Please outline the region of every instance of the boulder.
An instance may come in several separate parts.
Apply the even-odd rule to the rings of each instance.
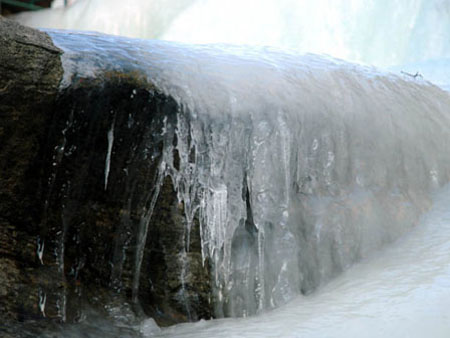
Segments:
[[[56,47],[46,33],[21,26],[4,18],[0,19],[0,153],[0,321],[6,323],[37,322],[44,326],[57,322],[75,322],[85,319],[87,308],[112,317],[116,308],[131,307],[135,319],[144,315],[153,317],[160,325],[211,317],[209,262],[202,260],[198,220],[194,220],[190,241],[186,247],[186,228],[183,215],[183,204],[179,203],[170,178],[157,176],[163,141],[160,136],[164,121],[176,118],[177,104],[172,98],[163,94],[136,73],[106,70],[101,78],[75,77],[71,84],[62,88],[60,84],[64,72],[61,61],[62,51]]]
[[[18,319],[33,318],[39,315],[38,282],[41,274],[36,271],[40,268],[36,253],[37,241],[41,216],[43,191],[42,178],[45,165],[44,157],[48,126],[52,118],[60,81],[63,73],[60,58],[61,51],[55,47],[47,34],[21,26],[13,22],[0,17],[0,102],[0,186],[0,318],[5,319]]]

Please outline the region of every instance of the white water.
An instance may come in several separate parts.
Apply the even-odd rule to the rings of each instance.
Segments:
[[[300,293],[309,293],[319,287],[316,293],[277,311],[304,311],[303,302],[330,311],[321,315],[332,320],[333,312],[330,303],[321,307],[323,300],[335,297],[350,304],[344,310],[348,316],[357,310],[360,298],[366,299],[369,315],[378,318],[380,304],[391,306],[392,294],[375,294],[364,285],[373,279],[351,277],[351,286],[334,292],[331,286],[321,287],[357,261],[373,256],[376,251],[410,231],[431,205],[431,193],[450,180],[450,95],[420,79],[403,78],[330,58],[283,52],[268,48],[245,48],[221,45],[211,46],[193,46],[156,41],[134,40],[89,34],[82,35],[50,32],[56,43],[64,49],[65,85],[73,75],[82,77],[102,77],[102,70],[138,71],[159,89],[177,100],[180,106],[175,124],[166,123],[161,132],[165,139],[160,176],[169,175],[172,179],[180,201],[184,203],[187,233],[196,213],[200,220],[203,255],[214,262],[214,303],[217,316],[247,316],[284,304]],[[397,273],[403,278],[409,274],[410,258]],[[178,167],[173,162],[173,137],[180,157]],[[142,234],[151,220],[151,213],[142,215]],[[421,234],[422,245],[434,247],[433,240]],[[389,286],[388,291],[402,297],[404,290]],[[285,325],[280,315],[273,324],[278,330]],[[422,301],[412,298],[413,305],[423,307]],[[415,248],[412,244],[405,252],[415,254]],[[436,320],[444,326],[449,323],[442,317]],[[211,325],[199,323],[192,330]],[[138,258],[135,273],[140,274]],[[366,265],[369,276],[373,265]],[[373,274],[379,273],[374,262]]]
[[[77,0],[71,7],[21,14],[15,18],[22,23],[36,27],[90,30],[139,38],[159,38],[194,43],[225,43],[275,46],[294,49],[302,52],[323,53],[348,60],[383,66],[389,66],[450,57],[450,2],[445,0],[264,0],[130,0],[125,2],[117,0]]]
[[[160,331],[144,322],[140,328],[146,337],[217,337],[286,337],[325,338],[364,337],[371,338],[398,337],[421,338],[425,337],[446,338],[450,336],[450,264],[449,260],[450,246],[450,188],[447,187],[436,196],[432,210],[422,218],[420,225],[410,233],[373,258],[359,263],[315,293],[306,297],[299,297],[283,307],[255,317],[243,319],[226,319],[178,325]]]
[[[285,0],[254,0],[240,1],[200,0],[181,14],[163,36],[168,39],[196,43],[207,43],[218,42],[267,45],[293,48],[302,52],[324,53],[349,60],[358,61],[381,66],[410,62],[449,55],[450,51],[448,36],[450,29],[450,3],[446,0],[317,0],[313,1]]]
[[[267,45],[293,49],[305,53],[325,54],[351,61],[385,67],[397,72],[404,71],[414,74],[418,72],[426,79],[445,88],[450,88],[450,79],[447,65],[450,54],[450,1],[445,0],[269,0],[198,0],[179,14],[163,33],[162,38],[167,40],[194,43],[227,43],[253,45]]]
[[[20,14],[14,18],[24,24],[34,27],[85,30],[90,30],[111,34],[142,38],[161,38],[167,40],[194,43],[224,43],[273,46],[292,49],[305,53],[327,54],[350,61],[386,67],[397,72],[404,71],[414,74],[418,72],[426,79],[446,89],[450,88],[447,61],[450,56],[450,2],[445,0],[252,0],[130,0],[126,2],[115,0],[78,0],[68,7]]]
[[[395,76],[324,57],[283,53],[268,48],[198,47],[92,36],[80,42],[73,36],[60,35],[58,42],[73,54],[65,55],[66,82],[73,71],[83,76],[101,76],[101,67],[138,70],[185,107],[176,124],[168,127],[163,173],[171,176],[186,207],[186,222],[189,227],[196,212],[202,221],[203,255],[214,260],[216,315],[254,316],[250,318],[206,321],[159,330],[150,322],[143,323],[143,332],[168,337],[450,337],[450,265],[448,261],[450,230],[450,189],[440,192],[430,213],[430,193],[449,181],[449,127],[450,101],[449,96],[426,82],[430,80],[444,88],[449,88],[450,28],[450,2],[446,0],[317,0],[313,1],[271,0],[127,1],[78,0],[71,8],[21,15],[17,19],[34,26],[93,30],[122,35],[200,43],[220,42],[277,46],[303,52],[324,53],[350,60],[387,67],[401,76]],[[176,135],[182,157],[179,170],[173,164],[171,139]],[[243,225],[248,218],[244,196],[247,186],[253,214],[251,231]],[[151,213],[142,216],[142,234],[151,220]],[[415,80],[399,71],[423,75]],[[195,148],[195,162],[191,164],[188,154]],[[135,282],[141,265],[137,254]],[[83,65],[74,61],[81,54],[85,59]]]
[[[177,14],[196,0],[131,0],[127,1],[115,0],[77,0],[67,7],[55,6],[56,8],[43,10],[32,12],[23,12],[14,16],[15,20],[21,23],[32,27],[41,28],[50,28],[95,31],[105,33],[132,37],[147,38],[153,38],[158,37],[165,31]]]

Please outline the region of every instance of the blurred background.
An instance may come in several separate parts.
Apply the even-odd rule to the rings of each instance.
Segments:
[[[17,13],[25,11],[34,11],[43,9],[48,8],[56,8],[72,4],[76,0],[0,0],[1,15],[7,16],[11,14]]]

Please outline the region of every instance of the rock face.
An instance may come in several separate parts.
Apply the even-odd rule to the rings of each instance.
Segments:
[[[87,306],[103,311],[129,303],[136,314],[152,315],[161,325],[212,317],[209,303],[210,283],[208,262],[202,263],[198,224],[194,222],[189,249],[185,248],[185,226],[182,215],[184,206],[178,203],[170,178],[158,177],[157,168],[161,154],[162,141],[158,136],[165,120],[174,118],[178,108],[174,100],[164,95],[133,73],[107,73],[102,81],[91,78],[78,78],[61,92],[58,88],[63,74],[60,58],[62,53],[45,33],[26,28],[0,18],[0,150],[0,322],[38,320],[44,324],[50,321],[74,322],[83,318],[83,311]],[[154,191],[158,180],[162,182],[160,191]]]
[[[41,213],[42,188],[42,175],[44,168],[43,155],[49,121],[53,118],[52,108],[56,100],[58,86],[63,72],[60,59],[61,51],[54,46],[49,36],[43,33],[23,27],[0,17],[0,114],[0,141],[2,145],[0,151],[0,309],[0,318],[8,319],[13,318],[21,319],[38,315],[37,269],[39,265],[36,254],[36,240],[38,236]]]

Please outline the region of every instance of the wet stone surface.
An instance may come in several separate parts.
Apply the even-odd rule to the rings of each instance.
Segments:
[[[0,328],[5,335],[17,323],[34,323],[37,329],[56,323],[73,323],[85,320],[90,308],[105,316],[114,317],[114,308],[129,306],[133,320],[151,315],[160,325],[211,317],[209,301],[210,283],[208,262],[202,263],[198,222],[192,227],[190,249],[186,252],[183,206],[178,203],[171,179],[158,176],[163,140],[161,136],[164,121],[174,120],[179,109],[174,101],[156,90],[135,73],[121,73],[105,71],[101,81],[94,78],[76,78],[68,88],[58,90],[63,71],[60,60],[61,51],[54,46],[47,34],[19,26],[0,17],[0,93],[0,249],[0,318],[2,323],[12,323]],[[185,273],[182,283],[180,277],[182,268]],[[154,191],[160,181],[160,190]]]

